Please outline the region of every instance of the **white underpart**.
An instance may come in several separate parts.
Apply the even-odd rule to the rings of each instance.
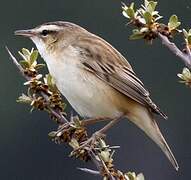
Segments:
[[[79,53],[74,47],[70,46],[63,50],[62,55],[58,56],[47,54],[44,46],[42,41],[41,43],[38,39],[31,39],[34,41],[41,55],[46,62],[51,75],[52,75],[55,80],[57,87],[66,98],[72,106],[81,116],[90,117],[106,116],[107,117],[116,117],[122,114],[113,103],[113,96],[115,92],[111,87],[107,85],[95,76],[84,70],[80,67],[79,60]]]

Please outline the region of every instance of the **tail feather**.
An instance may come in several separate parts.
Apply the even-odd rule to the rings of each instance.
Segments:
[[[179,167],[177,162],[170,148],[164,138],[151,112],[146,109],[146,108],[142,106],[143,107],[136,108],[133,115],[132,114],[127,117],[134,123],[148,135],[161,149],[167,157],[177,171],[178,171]]]

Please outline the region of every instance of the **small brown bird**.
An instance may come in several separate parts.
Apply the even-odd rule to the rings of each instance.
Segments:
[[[104,117],[115,118],[120,117],[123,115],[138,126],[142,130],[161,148],[176,170],[179,168],[176,160],[160,131],[153,116],[154,113],[161,115],[165,120],[167,117],[153,102],[149,97],[149,93],[145,88],[143,84],[137,77],[128,61],[110,44],[101,38],[89,32],[83,28],[75,24],[68,22],[58,21],[43,24],[33,29],[16,31],[14,34],[29,37],[34,42],[42,57],[46,62],[49,70],[55,81],[58,88],[72,106],[81,116],[88,117]]]

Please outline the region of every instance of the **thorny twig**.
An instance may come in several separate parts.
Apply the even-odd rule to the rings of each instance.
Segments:
[[[63,114],[64,110],[63,104],[59,93],[56,87],[52,84],[50,76],[45,77],[46,83],[44,83],[40,80],[38,80],[42,77],[38,73],[37,69],[40,65],[36,62],[37,56],[37,52],[32,50],[31,52],[26,49],[22,49],[22,54],[20,51],[19,53],[25,60],[19,63],[7,47],[6,48],[13,62],[27,81],[25,84],[29,86],[28,91],[28,95],[23,95],[19,98],[19,102],[23,102],[29,104],[34,108],[47,111],[50,115],[59,125],[57,130],[49,133],[49,137],[56,143],[67,143],[74,149],[70,154],[70,156],[86,161],[91,160],[94,164],[98,171],[93,170],[86,168],[78,168],[83,171],[94,175],[98,175],[102,176],[104,180],[140,180],[144,180],[144,176],[141,174],[135,175],[135,173],[127,172],[129,173],[124,173],[114,168],[113,161],[113,157],[114,151],[111,149],[119,147],[111,147],[106,144],[103,138],[98,138],[94,140],[92,145],[81,146],[81,144],[84,144],[93,137],[88,137],[87,129],[86,129],[85,125],[90,125],[92,124],[90,120],[81,121],[76,117],[72,116],[69,122]],[[98,119],[101,121],[105,118],[92,119],[92,122],[97,122]],[[111,121],[111,124],[115,123]]]
[[[163,45],[164,45],[173,53],[181,59],[186,66],[190,69],[191,69],[191,55],[190,50],[186,45],[187,49],[187,53],[181,51],[176,45],[176,44],[170,41],[169,38],[164,35],[163,35],[160,33],[158,33],[158,36],[161,40]]]
[[[6,49],[9,54],[9,55],[13,62],[19,70],[19,71],[26,80],[30,81],[31,79],[31,77],[27,76],[24,72],[24,70],[22,66],[21,66],[17,60],[13,55],[8,48],[7,46]],[[51,113],[57,117],[60,122],[61,123],[65,123],[63,122],[67,123],[68,122],[66,118],[61,114],[55,111],[54,109],[50,108]],[[45,93],[41,91],[42,92],[40,92],[42,96],[47,100],[45,101],[48,101],[48,97]]]
[[[128,6],[126,6],[123,2],[122,6],[123,14],[127,19],[129,19],[128,25],[132,25],[133,27],[133,32],[131,36],[130,37],[131,40],[143,39],[149,43],[151,44],[154,39],[159,38],[162,42],[162,44],[166,46],[170,51],[180,58],[187,68],[184,68],[182,74],[178,74],[178,77],[181,78],[181,82],[182,82],[191,87],[191,74],[189,69],[191,69],[191,28],[188,32],[184,29],[181,29],[183,30],[178,29],[181,24],[181,23],[176,15],[172,15],[169,19],[169,20],[168,24],[164,24],[158,21],[163,18],[156,9],[158,2],[154,1],[144,0],[144,4],[142,4],[140,8],[136,9],[134,5],[134,3],[132,3]],[[171,41],[176,37],[174,36],[178,34],[183,35],[184,42],[184,46],[182,51],[174,42]]]

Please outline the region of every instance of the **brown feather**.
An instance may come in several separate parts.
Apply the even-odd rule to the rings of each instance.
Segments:
[[[152,101],[149,96],[149,92],[145,89],[144,85],[134,72],[131,66],[128,62],[119,52],[103,39],[93,34],[89,33],[89,36],[84,36],[82,35],[78,37],[79,41],[75,41],[72,45],[80,51],[82,56],[84,68],[89,71],[90,71],[99,78],[101,79],[120,92],[145,106],[155,113],[160,114],[163,118],[167,119],[167,117]],[[89,44],[94,44],[90,48]],[[97,52],[103,52],[98,54]]]

